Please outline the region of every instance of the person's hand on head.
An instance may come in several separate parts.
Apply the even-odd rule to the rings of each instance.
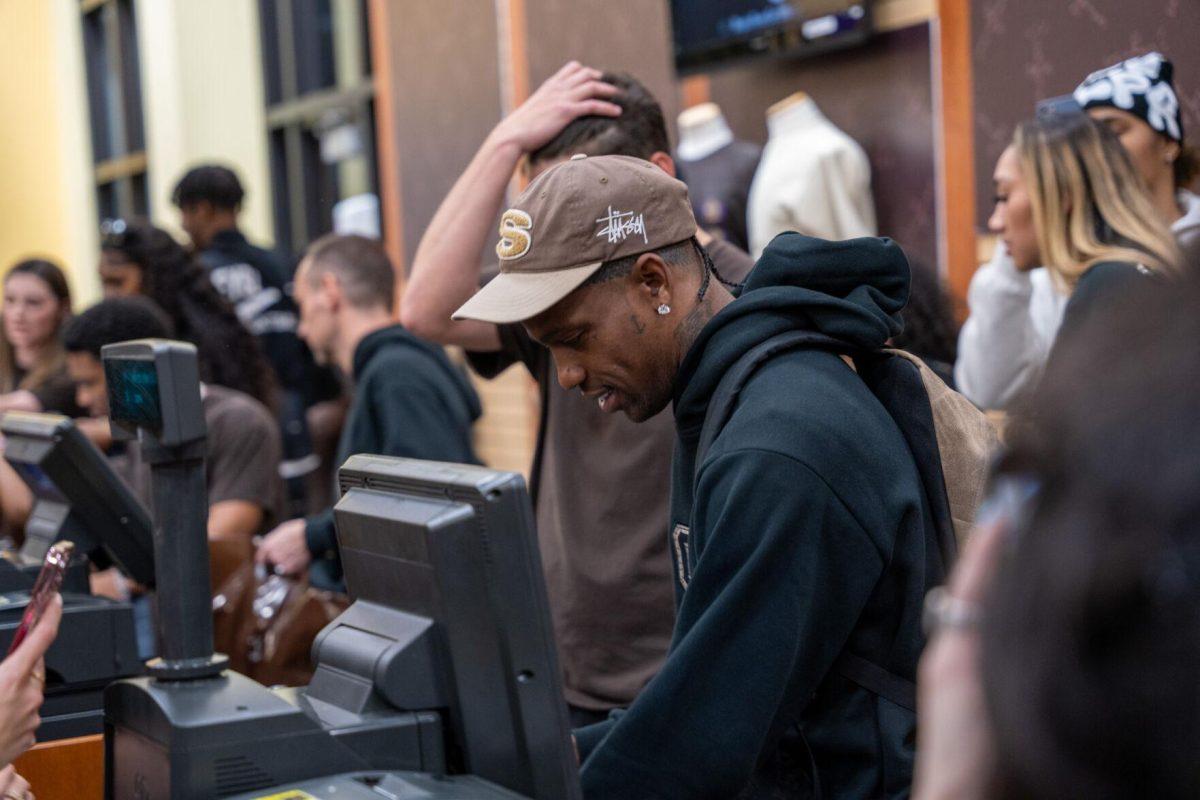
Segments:
[[[499,123],[492,135],[500,142],[514,144],[524,153],[530,153],[548,143],[575,119],[586,115],[619,116],[622,108],[609,100],[620,93],[620,89],[601,80],[602,71],[572,61],[563,66],[557,73],[548,79],[520,106]]]
[[[934,631],[919,663],[918,674],[918,744],[913,797],[917,800],[983,797],[992,767],[993,749],[981,673],[981,643],[977,624],[967,623]],[[966,609],[977,609],[994,579],[1007,526],[1001,522],[979,528],[972,536],[950,578],[947,593],[950,602]]]
[[[273,565],[277,574],[292,575],[302,572],[311,562],[312,556],[309,550],[305,533],[306,527],[304,519],[293,519],[279,525],[264,537],[258,547],[255,557],[256,563]]]
[[[30,788],[30,784],[9,765],[0,770],[0,800],[36,800]]]
[[[56,637],[62,613],[62,598],[55,593],[40,619],[17,649],[0,663],[0,764],[9,764],[35,743],[34,733],[40,724],[39,710],[42,704],[45,681],[44,655]]]

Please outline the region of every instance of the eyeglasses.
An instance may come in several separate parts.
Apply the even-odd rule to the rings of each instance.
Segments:
[[[124,219],[118,218],[110,218],[102,221],[100,225],[101,247],[121,247],[125,241],[125,236],[128,230],[128,225]]]

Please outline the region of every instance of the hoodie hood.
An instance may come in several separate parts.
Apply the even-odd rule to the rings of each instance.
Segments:
[[[753,268],[739,297],[709,321],[685,357],[676,378],[674,390],[675,412],[678,430],[700,429],[709,399],[721,378],[744,353],[768,338],[789,330],[804,329],[819,332],[863,348],[879,348],[903,329],[900,312],[908,300],[910,268],[901,247],[888,238],[862,238],[833,242],[788,232],[774,238]]]
[[[431,365],[444,373],[460,395],[470,412],[471,420],[477,420],[482,412],[479,399],[464,372],[450,361],[442,347],[431,343],[410,333],[402,325],[396,324],[373,332],[364,337],[355,349],[353,364],[354,380],[359,382],[376,354],[387,347],[398,344],[424,354]]]

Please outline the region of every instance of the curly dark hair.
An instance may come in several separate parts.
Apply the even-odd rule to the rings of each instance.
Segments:
[[[957,341],[958,331],[949,300],[940,282],[935,268],[915,258],[910,256],[911,272],[910,293],[908,303],[903,312],[904,320],[904,330],[892,340],[894,346],[912,353],[929,362],[937,362],[952,370],[957,354]]]
[[[156,303],[169,317],[179,338],[197,346],[202,380],[244,392],[270,407],[274,408],[276,387],[273,374],[257,340],[239,320],[233,308],[213,286],[204,267],[167,232],[142,221],[133,221],[125,224],[120,231],[107,233],[102,240],[102,251],[113,253],[140,269],[142,274],[141,293]]]
[[[148,298],[140,296],[107,299],[95,304],[71,320],[63,333],[63,343],[67,353],[87,353],[100,360],[103,346],[136,339],[157,338],[168,338],[173,335],[171,322],[157,305]]]
[[[227,167],[217,164],[205,164],[191,169],[180,179],[173,190],[172,201],[180,209],[205,201],[211,203],[215,208],[227,210],[238,210],[244,198],[245,192],[235,172]]]

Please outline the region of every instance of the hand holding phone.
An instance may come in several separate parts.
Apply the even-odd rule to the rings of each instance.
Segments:
[[[59,593],[74,547],[73,542],[63,541],[54,544],[48,550],[40,572],[30,593],[31,599],[25,610],[20,625],[15,633],[7,654],[12,656],[44,613],[50,600]]]
[[[34,733],[40,722],[38,711],[42,705],[45,679],[43,656],[56,637],[62,612],[62,600],[57,590],[49,591],[43,590],[41,594],[45,598],[36,614],[29,614],[29,608],[34,608],[33,598],[27,611],[29,620],[23,640],[0,664],[0,765],[8,764],[35,743]]]

